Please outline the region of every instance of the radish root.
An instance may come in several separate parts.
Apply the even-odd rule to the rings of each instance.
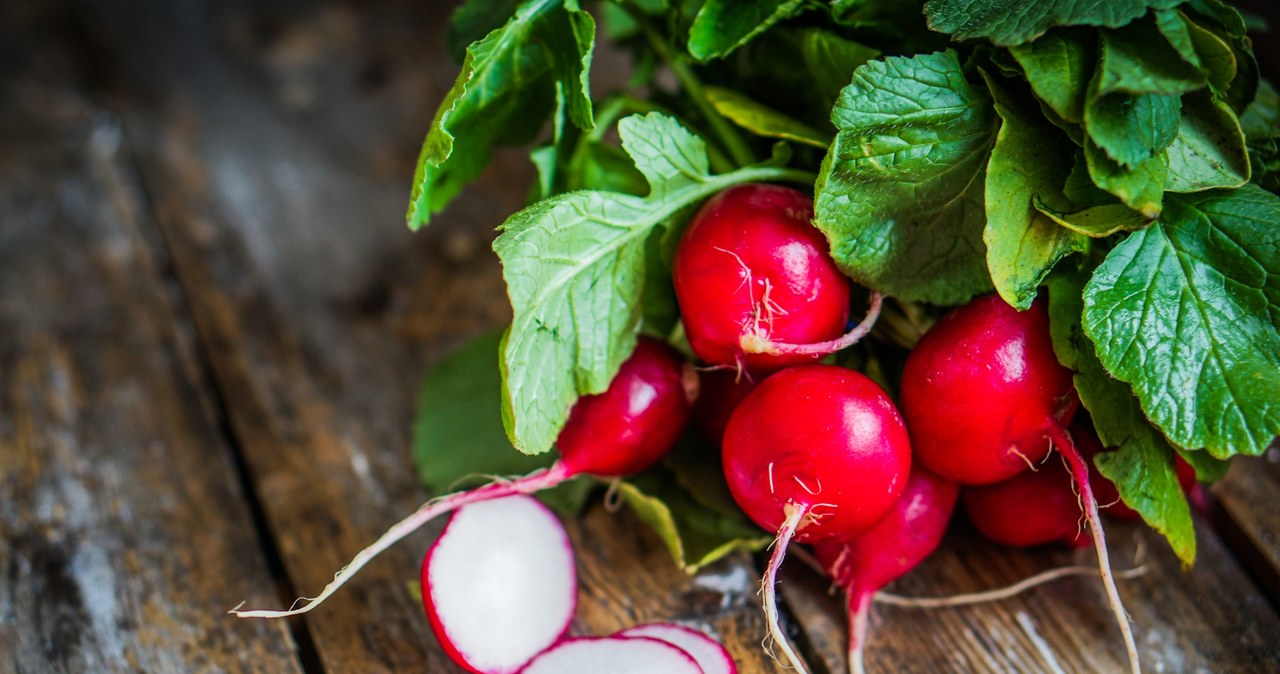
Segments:
[[[855,344],[868,334],[874,326],[881,312],[883,297],[880,293],[872,292],[867,313],[863,320],[849,332],[833,340],[808,344],[793,344],[772,341],[758,329],[744,333],[740,341],[742,351],[749,354],[788,355],[812,355],[821,356],[839,351]]]
[[[241,618],[279,618],[303,614],[317,607],[333,594],[375,557],[434,518],[468,504],[519,494],[529,494],[558,485],[571,476],[564,464],[557,462],[549,468],[512,480],[488,484],[469,491],[450,494],[428,501],[412,514],[394,525],[372,544],[361,551],[345,566],[336,573],[334,579],[315,597],[303,597],[295,601],[288,610],[240,610],[243,603],[227,612]]]
[[[1132,674],[1140,674],[1141,670],[1137,649],[1129,618],[1123,606],[1111,568],[1097,503],[1090,484],[1088,466],[1068,434],[1056,424],[1051,432],[1051,438],[1066,461],[1078,488],[1082,507],[1091,531],[1099,563],[1099,570],[1107,595],[1109,604],[1123,635]]]
[[[780,528],[773,544],[773,550],[762,581],[763,608],[767,619],[769,633],[766,639],[779,646],[791,667],[803,674],[808,674],[808,669],[793,648],[781,627],[776,595],[777,574],[785,558],[788,546],[808,511],[808,507],[795,503],[788,503],[784,508],[785,519]]]
[[[848,646],[848,665],[850,674],[865,674],[864,657],[864,652],[869,620],[869,611],[875,591],[860,590],[848,593],[847,600],[849,629]]]
[[[1088,566],[1068,566],[1045,571],[1008,586],[992,590],[960,594],[942,597],[910,597],[884,592],[876,593],[874,602],[900,607],[929,609],[955,607],[986,603],[1007,599],[1034,588],[1065,577],[1096,574],[1098,569]],[[1126,580],[1141,577],[1149,571],[1145,564],[1134,568],[1114,573],[1116,578]]]

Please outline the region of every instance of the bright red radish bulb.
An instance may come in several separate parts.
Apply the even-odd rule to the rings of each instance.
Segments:
[[[512,674],[520,670],[529,660],[561,639],[569,628],[576,607],[577,591],[574,557],[569,538],[556,516],[534,498],[518,495],[467,505],[455,511],[443,532],[425,556],[421,575],[424,607],[435,634],[448,656],[467,670],[481,674]]]
[[[990,485],[966,487],[962,492],[961,499],[966,513],[977,530],[985,537],[997,543],[1014,547],[1029,547],[1057,542],[1079,547],[1087,547],[1091,541],[1083,532],[1083,514],[1072,477],[1058,456],[1051,456],[1033,471],[1027,470],[1005,481]]]
[[[665,641],[642,637],[607,637],[603,638],[581,638],[565,640],[537,656],[521,670],[521,674],[690,674],[704,674],[691,655]]]
[[[871,529],[848,540],[834,539],[814,543],[814,551],[820,563],[846,594],[849,622],[849,665],[851,674],[863,672],[863,650],[866,640],[867,620],[872,598],[877,591],[917,566],[937,548],[944,536],[959,495],[959,485],[915,464],[912,468],[903,494],[890,512]]]
[[[722,448],[726,481],[737,503],[760,527],[779,532],[763,583],[765,611],[773,637],[795,669],[805,669],[779,628],[774,589],[778,570],[790,541],[811,542],[834,537],[851,537],[868,530],[894,507],[906,484],[911,464],[911,449],[906,430],[892,401],[873,381],[854,371],[830,365],[807,365],[784,370],[769,377],[745,398],[731,417]]]
[[[675,350],[664,343],[641,336],[634,351],[604,393],[580,398],[559,437],[562,459],[546,469],[513,480],[496,482],[429,501],[362,551],[336,575],[333,581],[301,608],[284,611],[243,610],[233,609],[231,613],[240,617],[284,617],[303,613],[314,609],[381,552],[437,516],[469,504],[516,494],[529,494],[555,486],[581,473],[614,478],[651,467],[669,450],[689,420],[692,399],[696,396],[696,376]]]
[[[901,382],[901,406],[917,458],[938,474],[964,484],[989,484],[1007,479],[1045,458],[1050,448],[1049,438],[1069,422],[1078,405],[1070,371],[1058,364],[1051,344],[1045,303],[1038,299],[1029,310],[1020,313],[995,295],[979,298],[945,316],[927,332],[907,358]]]
[[[676,250],[673,269],[674,285],[685,328],[694,353],[709,363],[764,372],[814,360],[841,347],[845,344],[818,345],[841,337],[849,315],[850,281],[842,275],[831,258],[826,238],[812,224],[812,198],[794,189],[772,185],[750,184],[733,187],[714,196],[694,215]],[[796,345],[813,345],[819,349],[795,349]],[[878,295],[872,312],[878,314]]]
[[[666,642],[688,653],[697,663],[704,674],[737,674],[736,665],[731,656],[721,643],[708,635],[695,629],[672,623],[652,623],[623,630],[616,636],[629,637],[646,637]]]

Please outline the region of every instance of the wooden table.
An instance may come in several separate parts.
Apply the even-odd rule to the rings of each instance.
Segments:
[[[407,452],[413,401],[425,368],[450,348],[509,319],[498,267],[488,250],[494,224],[521,205],[530,170],[521,152],[503,153],[483,179],[423,234],[410,235],[401,218],[418,143],[455,70],[442,56],[443,3],[419,0],[262,7],[261,3],[188,0],[181,2],[0,3],[0,672],[458,672],[435,644],[411,585],[436,525],[385,554],[321,609],[293,621],[238,621],[224,612],[242,600],[271,607],[318,590],[351,555],[424,499]],[[1238,463],[1200,524],[1200,564],[1184,573],[1163,542],[1135,527],[1112,527],[1113,557],[1122,568],[1144,545],[1152,571],[1121,585],[1148,672],[1280,671],[1278,500],[1280,469],[1273,459]],[[867,659],[874,671],[1121,671],[1124,651],[1096,578],[1073,578],[983,607],[927,611],[876,607]],[[759,646],[764,631],[754,595],[759,560],[737,556],[694,578],[683,577],[658,541],[630,515],[593,508],[569,526],[580,558],[582,599],[574,632],[596,635],[655,618],[688,621],[714,630],[734,652],[744,673],[775,671]],[[907,594],[946,594],[997,586],[1059,564],[1092,564],[1091,551],[1008,552],[980,543],[960,524],[941,552],[896,589]],[[798,566],[782,582],[789,628],[817,672],[843,672],[843,620],[822,581]]]

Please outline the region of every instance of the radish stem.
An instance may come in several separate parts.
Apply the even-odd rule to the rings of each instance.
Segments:
[[[850,674],[865,674],[864,657],[865,642],[868,629],[869,609],[875,592],[859,589],[848,592],[847,600],[849,629],[848,662]]]
[[[741,345],[743,352],[750,354],[762,353],[772,355],[826,355],[846,348],[856,343],[866,336],[874,326],[881,312],[883,297],[880,293],[872,292],[867,313],[863,320],[849,332],[836,339],[809,344],[797,344],[773,342],[759,332],[750,332],[742,336]]]
[[[762,580],[763,607],[768,624],[769,636],[775,644],[780,646],[788,662],[794,669],[803,674],[808,674],[808,669],[795,651],[781,628],[776,596],[777,574],[785,558],[787,549],[801,522],[808,513],[808,507],[791,502],[784,507],[785,519],[778,532],[771,557]]]

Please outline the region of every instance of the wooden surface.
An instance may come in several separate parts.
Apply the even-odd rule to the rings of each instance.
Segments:
[[[509,318],[499,268],[488,250],[493,226],[521,205],[531,170],[522,154],[510,151],[425,233],[410,235],[401,219],[417,148],[434,108],[456,73],[440,48],[446,3],[388,0],[375,3],[135,2],[9,3],[0,10],[0,366],[0,672],[108,672],[155,671],[458,672],[435,643],[410,585],[436,525],[385,554],[322,608],[290,623],[234,620],[223,612],[239,602],[272,607],[317,590],[359,549],[427,496],[415,480],[408,449],[413,400],[425,368],[448,349]],[[1160,540],[1117,525],[1111,533],[1117,565],[1126,567],[1141,539],[1153,570],[1122,585],[1149,672],[1280,671],[1280,622],[1260,568],[1277,568],[1275,528],[1247,516],[1280,493],[1273,466],[1226,481],[1215,514],[1242,535],[1225,539],[1202,521],[1200,564],[1185,574]],[[1118,671],[1124,654],[1096,579],[1077,577],[997,605],[930,611],[875,607],[868,661],[873,671]],[[775,671],[762,650],[755,560],[737,556],[692,579],[677,570],[656,538],[627,513],[610,514],[597,506],[569,526],[580,561],[581,601],[574,632],[599,635],[646,620],[677,619],[711,629],[727,642],[744,674]],[[895,589],[906,594],[942,594],[999,586],[1057,564],[1091,562],[1090,551],[1005,552],[979,542],[960,525],[937,557]],[[795,565],[782,586],[792,632],[818,672],[843,672],[844,619],[822,581]]]

